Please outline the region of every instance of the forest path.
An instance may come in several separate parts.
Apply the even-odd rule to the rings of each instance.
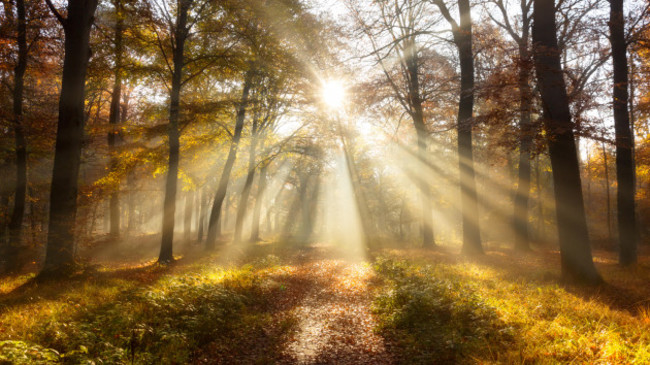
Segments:
[[[301,364],[390,364],[395,363],[382,337],[372,331],[376,324],[371,313],[372,292],[369,286],[374,274],[367,262],[347,260],[336,256],[331,248],[316,246],[300,254],[297,260],[296,271],[286,278],[286,294],[275,304],[282,308],[286,308],[294,318],[298,318],[297,331],[286,344],[282,363]]]

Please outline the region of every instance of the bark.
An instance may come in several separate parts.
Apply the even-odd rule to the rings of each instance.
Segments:
[[[613,69],[613,110],[615,127],[616,147],[617,206],[617,215],[619,238],[619,264],[624,265],[630,265],[637,262],[636,221],[634,201],[635,191],[634,181],[635,169],[632,150],[633,146],[633,140],[628,109],[628,68],[625,36],[623,6],[623,0],[610,0],[610,17],[609,22]]]
[[[474,70],[472,46],[472,26],[469,0],[459,0],[460,22],[459,29],[454,32],[454,41],[458,49],[460,65],[461,79],[460,99],[458,113],[458,146],[461,192],[461,200],[463,223],[463,252],[469,254],[480,254],[484,252],[482,247],[479,226],[478,206],[472,144],[473,111],[474,99]]]
[[[179,142],[180,135],[178,126],[179,116],[180,93],[182,84],[182,74],[184,62],[184,45],[188,34],[187,23],[187,17],[190,5],[192,0],[180,0],[174,33],[175,42],[173,52],[173,68],[172,81],[170,95],[170,105],[168,131],[169,158],[165,192],[163,215],[161,248],[158,261],[162,263],[167,263],[173,261],[173,242],[175,219],[178,174],[179,156],[179,151],[180,147]]]
[[[205,186],[201,191],[199,201],[199,210],[198,221],[197,236],[198,234],[197,240],[199,243],[203,241],[204,232],[205,212],[206,199],[207,199]]]
[[[14,72],[13,109],[16,161],[16,176],[14,200],[14,205],[9,224],[9,239],[5,258],[7,263],[6,268],[9,271],[14,271],[18,269],[21,263],[18,257],[22,240],[22,228],[25,209],[25,205],[27,185],[27,159],[26,142],[23,123],[23,108],[24,76],[27,65],[27,56],[28,48],[26,40],[26,24],[25,5],[24,0],[16,0],[17,20],[17,31],[18,61],[15,67]]]
[[[248,170],[237,211],[234,236],[234,242],[240,242],[242,238],[242,234],[244,219],[248,206],[249,197],[256,169],[256,151],[258,127],[258,120],[257,116],[253,120],[253,125],[249,153]]]
[[[604,143],[603,142],[602,147],[605,180],[606,198],[606,208],[608,239],[608,243],[612,241],[611,206],[610,186],[609,169],[607,154]]]
[[[89,36],[97,4],[97,0],[68,0],[66,19],[60,18],[65,34],[64,48],[65,54],[64,58],[56,141],[51,190],[48,235],[44,268],[40,275],[62,275],[71,270],[75,265],[74,253],[75,241],[75,226],[77,207],[78,176],[80,164],[84,123],[84,100],[86,72],[90,55]]]
[[[267,185],[267,175],[268,165],[264,165],[260,171],[259,177],[258,188],[255,200],[252,223],[251,242],[255,242],[260,240],[260,219],[262,204],[262,202]]]
[[[192,230],[191,225],[193,216],[194,206],[194,193],[190,191],[185,194],[186,196],[185,202],[184,225],[184,239],[188,242],[191,238],[191,234]]]
[[[567,92],[560,62],[560,54],[557,42],[554,0],[535,0],[533,34],[534,46],[534,60],[544,113],[543,118],[548,140],[549,153],[553,172],[554,190],[561,257],[562,274],[565,279],[588,284],[595,284],[603,282],[593,263],[587,227],[577,154]]]
[[[221,209],[226,195],[232,169],[234,165],[236,158],[238,146],[240,141],[249,100],[249,94],[255,70],[251,67],[247,72],[245,78],[242,93],[242,97],[237,110],[235,129],[228,156],[219,182],[218,187],[210,214],[206,244],[206,249],[212,249],[215,247],[217,235],[217,226],[220,222]]]
[[[523,25],[521,40],[519,46],[519,62],[520,60],[518,80],[520,103],[520,137],[518,178],[517,189],[514,202],[514,215],[515,249],[525,251],[530,249],[530,236],[528,224],[529,220],[530,179],[531,175],[531,164],[530,151],[533,138],[531,124],[531,117],[532,91],[530,85],[530,59],[528,39],[529,35],[529,30],[528,17],[524,17],[527,22]]]
[[[109,117],[109,122],[110,128],[107,136],[110,159],[110,168],[111,172],[117,170],[118,159],[116,153],[116,145],[120,137],[118,128],[116,126],[120,120],[120,107],[122,83],[122,72],[123,34],[124,27],[122,10],[122,1],[118,0],[115,2],[117,22],[116,20],[114,39],[114,55],[115,59],[114,82],[111,98]],[[120,233],[119,182],[117,186],[111,194],[109,204],[110,227],[109,236],[113,239],[117,239]]]
[[[411,114],[417,135],[418,153],[418,158],[422,161],[426,163],[427,159],[427,146],[428,134],[426,130],[422,105],[422,99],[420,94],[420,90],[418,70],[418,59],[414,40],[408,49],[410,53],[406,60],[408,79],[409,94],[408,95],[409,103],[412,108]],[[432,211],[431,192],[430,188],[425,179],[420,179],[418,185],[420,191],[422,215],[421,228],[423,247],[430,248],[435,246]]]

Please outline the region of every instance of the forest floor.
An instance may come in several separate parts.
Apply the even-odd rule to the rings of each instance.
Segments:
[[[608,284],[594,288],[567,285],[560,282],[558,251],[542,249],[524,255],[495,247],[482,257],[464,257],[448,246],[434,250],[391,248],[371,251],[356,257],[332,245],[318,244],[296,247],[271,242],[248,246],[226,245],[209,256],[196,247],[187,246],[183,257],[171,266],[160,266],[151,261],[112,261],[117,258],[106,254],[69,279],[42,283],[36,282],[32,273],[3,279],[0,283],[0,363],[124,363],[265,364],[532,363],[650,363],[650,253],[644,250],[640,263],[631,269],[617,266],[614,252],[595,251],[595,262]]]

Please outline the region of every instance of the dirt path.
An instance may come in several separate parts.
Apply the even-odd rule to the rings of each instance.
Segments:
[[[375,323],[370,311],[371,295],[368,285],[373,275],[372,269],[366,263],[327,258],[332,252],[324,248],[315,248],[302,256],[299,260],[296,271],[287,278],[287,294],[279,305],[287,308],[298,321],[297,331],[285,346],[285,358],[281,363],[302,364],[391,364],[395,362],[390,355],[382,337],[373,332]]]

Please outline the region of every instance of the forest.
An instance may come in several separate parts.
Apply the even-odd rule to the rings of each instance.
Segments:
[[[650,3],[643,0],[0,0],[0,364],[548,364],[567,363],[650,364],[650,40]]]

